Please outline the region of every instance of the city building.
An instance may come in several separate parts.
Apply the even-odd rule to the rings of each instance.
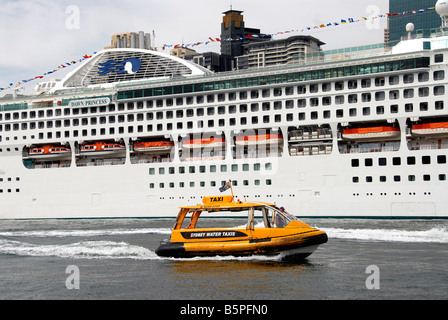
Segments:
[[[431,8],[435,7],[437,0],[410,0],[406,1],[400,0],[389,0],[389,13],[400,13],[399,15],[393,16],[393,15],[388,18],[388,26],[385,32],[385,43],[396,44],[402,37],[407,35],[406,26],[409,23],[413,23],[415,31],[422,30],[427,30],[440,28],[441,24],[441,19],[435,10],[429,10],[416,14],[411,12],[417,10]]]
[[[104,49],[125,48],[145,49],[150,50],[151,48],[151,35],[142,31],[137,32],[139,33],[134,32],[130,32],[115,34],[112,37],[111,42],[111,46],[104,47]]]
[[[243,55],[236,57],[237,63],[237,69],[246,69],[259,68],[271,66],[305,62],[308,54],[321,52],[321,46],[325,44],[321,41],[311,36],[294,36],[284,39],[243,44]]]
[[[223,21],[221,25],[221,53],[224,70],[231,70],[236,68],[235,58],[244,54],[243,46],[252,43],[267,41],[271,40],[271,36],[261,33],[260,29],[246,28],[243,15],[241,14],[244,12],[232,9],[222,13],[224,14]]]

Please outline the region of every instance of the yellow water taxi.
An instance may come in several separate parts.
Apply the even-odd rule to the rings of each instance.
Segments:
[[[234,201],[233,196],[203,197],[203,203],[198,205],[181,207],[169,240],[162,240],[156,254],[163,257],[186,258],[196,257],[223,256],[280,255],[282,259],[287,260],[303,259],[313,253],[319,245],[327,242],[327,236],[325,232],[311,227],[285,211],[273,204],[262,202],[250,202]],[[197,228],[199,216],[204,216],[208,213],[216,214],[235,213],[247,213],[247,222],[245,226],[233,228]]]

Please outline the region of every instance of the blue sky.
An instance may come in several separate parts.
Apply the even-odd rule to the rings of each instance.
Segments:
[[[37,76],[55,68],[62,63],[80,58],[85,54],[90,54],[110,44],[111,35],[115,33],[134,31],[156,32],[155,44],[160,47],[164,44],[193,43],[206,40],[210,37],[220,37],[220,26],[222,19],[222,12],[231,8],[243,11],[244,19],[247,27],[258,28],[264,33],[275,33],[288,30],[295,30],[350,18],[358,19],[388,12],[388,0],[282,0],[270,1],[248,0],[98,0],[91,1],[82,0],[18,0],[14,1],[0,0],[0,30],[2,37],[0,56],[0,87]],[[312,31],[310,34],[328,44],[323,49],[330,49],[382,42],[386,19],[381,19],[369,26],[364,22]],[[219,44],[212,44],[195,48],[198,52],[219,51]]]

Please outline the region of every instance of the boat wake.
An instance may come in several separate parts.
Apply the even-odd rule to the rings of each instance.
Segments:
[[[422,231],[397,230],[395,229],[352,229],[330,228],[322,228],[327,234],[330,239],[345,239],[369,241],[403,242],[430,243],[448,243],[448,230],[444,227],[439,228],[432,228],[428,230]]]
[[[124,242],[98,241],[83,241],[70,244],[39,245],[11,240],[0,240],[0,254],[16,255],[23,256],[37,256],[35,257],[50,256],[64,258],[101,259],[132,259],[141,260],[158,259],[157,255],[151,250],[138,246],[131,245]]]
[[[54,257],[76,259],[123,259],[146,260],[186,260],[184,259],[164,258],[156,255],[154,251],[144,247],[123,242],[99,240],[95,237],[110,236],[152,234],[168,235],[172,232],[170,228],[152,228],[130,229],[119,228],[115,229],[83,230],[52,230],[48,231],[42,230],[0,231],[0,254],[9,255],[43,257]],[[429,243],[448,243],[448,231],[446,227],[436,227],[423,231],[415,231],[391,229],[355,229],[333,228],[320,228],[328,234],[329,239],[340,239],[370,241]],[[227,257],[189,258],[188,261],[200,260],[245,261],[278,261],[278,257],[257,256],[241,257],[225,256]],[[82,236],[83,240],[71,243],[51,244],[33,244],[31,238],[69,238]]]
[[[54,237],[58,238],[71,237],[91,237],[104,236],[127,235],[150,234],[171,234],[171,228],[152,228],[130,229],[118,229],[110,229],[88,230],[38,230],[24,231],[4,231],[0,232],[0,237],[35,237],[42,238]]]

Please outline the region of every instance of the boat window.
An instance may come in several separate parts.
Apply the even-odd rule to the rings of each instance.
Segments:
[[[289,224],[289,223],[294,220],[298,220],[296,218],[285,211],[281,211],[285,209],[282,209],[278,210],[273,208],[266,208],[267,216],[267,221],[272,228],[282,228]]]

